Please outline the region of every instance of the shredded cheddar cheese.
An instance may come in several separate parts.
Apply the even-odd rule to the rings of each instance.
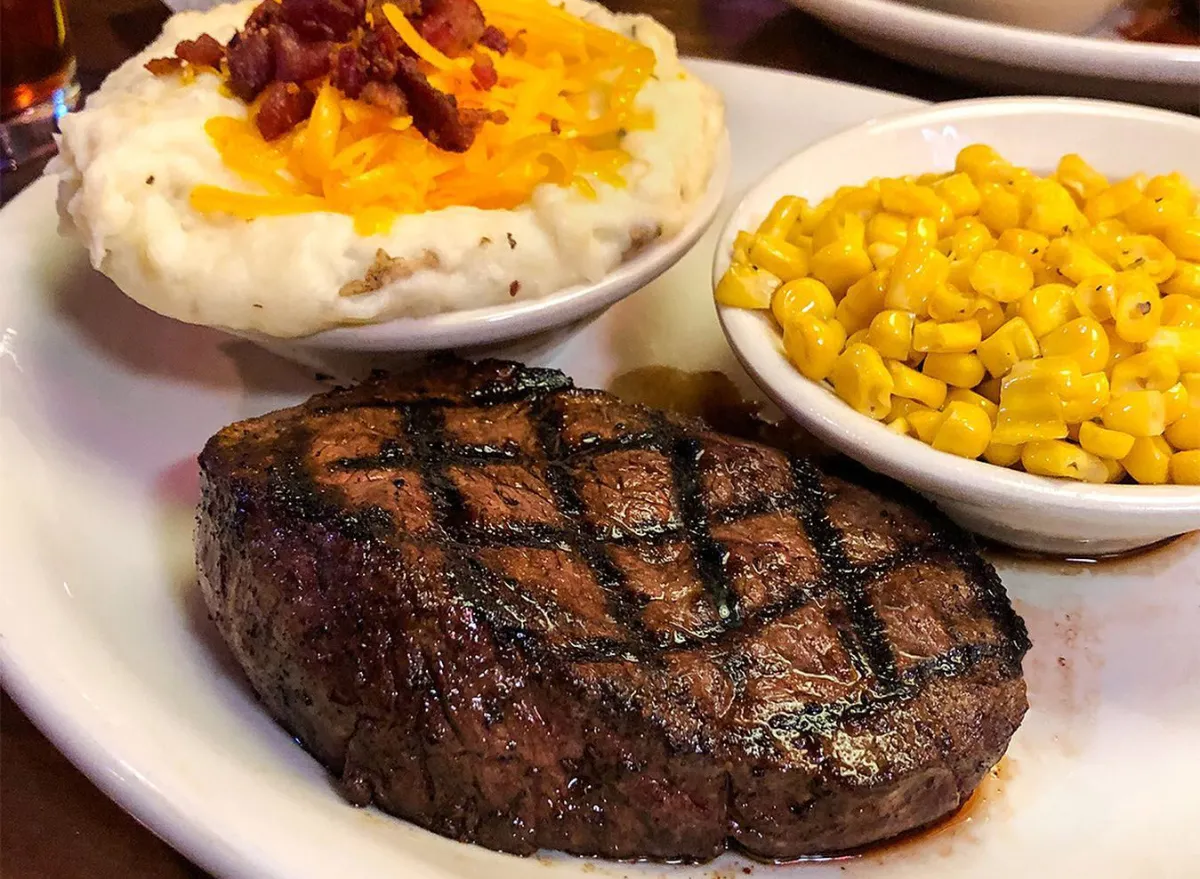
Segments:
[[[220,212],[247,219],[281,213],[333,211],[353,216],[360,234],[384,233],[398,214],[416,213],[460,205],[510,210],[528,201],[537,186],[546,183],[572,187],[587,198],[597,198],[596,183],[624,186],[621,171],[630,158],[620,145],[625,132],[653,127],[654,115],[635,106],[637,96],[655,70],[655,55],[649,47],[571,15],[543,0],[480,0],[488,21],[508,35],[513,46],[505,56],[478,45],[474,50],[489,55],[500,81],[487,91],[475,83],[471,58],[450,58],[429,44],[393,4],[384,4],[382,12],[419,59],[433,86],[456,96],[460,107],[502,114],[505,122],[485,121],[467,152],[440,151],[413,127],[411,117],[398,117],[364,102],[349,99],[326,80],[321,86],[310,118],[277,141],[265,142],[251,118],[213,117],[204,127],[226,166],[263,191],[253,194],[200,185],[191,194],[191,206],[202,212]]]

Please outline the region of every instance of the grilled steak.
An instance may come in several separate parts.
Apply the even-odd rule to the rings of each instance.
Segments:
[[[340,778],[347,795],[450,837],[524,855],[541,848],[616,858],[707,860],[731,846],[770,860],[844,851],[932,822],[960,805],[1006,748],[1027,707],[1021,665],[1028,639],[994,572],[957,528],[888,483],[879,495],[772,448],[719,435],[696,422],[574,387],[561,373],[508,363],[449,361],[412,375],[376,378],[222,430],[205,447],[197,545],[201,584],[214,619],[269,711]]]

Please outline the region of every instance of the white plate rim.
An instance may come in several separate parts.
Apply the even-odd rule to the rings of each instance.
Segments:
[[[1014,494],[1023,493],[1059,507],[1118,509],[1132,515],[1172,516],[1195,511],[1200,500],[1200,489],[1190,486],[1093,485],[1048,479],[941,452],[913,438],[895,434],[882,424],[849,409],[826,385],[809,380],[793,370],[776,347],[758,344],[769,324],[761,313],[716,304],[718,318],[738,360],[776,403],[804,409],[815,420],[818,433],[838,446],[879,448],[870,466],[920,488],[937,492],[954,480],[974,483],[978,501],[1009,504]],[[728,267],[733,238],[746,221],[750,206],[784,190],[781,181],[790,177],[793,168],[806,162],[813,152],[852,152],[857,141],[895,129],[937,125],[970,118],[1020,115],[1035,111],[1064,115],[1101,115],[1116,119],[1164,121],[1194,129],[1200,144],[1200,119],[1168,110],[1090,99],[1058,97],[1031,98],[1006,97],[962,100],[902,111],[867,121],[809,146],[782,162],[745,193],[719,235],[711,269],[714,288]]]
[[[876,32],[907,43],[920,43],[947,56],[968,57],[1050,72],[1083,73],[1101,79],[1123,79],[1156,83],[1200,86],[1200,48],[1126,41],[1081,35],[1068,35],[988,22],[914,6],[898,0],[789,0],[792,4],[827,22]]]

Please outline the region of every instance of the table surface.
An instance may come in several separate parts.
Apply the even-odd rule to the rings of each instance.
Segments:
[[[202,879],[206,876],[113,804],[42,737],[6,694],[0,700],[0,875],[6,879]],[[976,96],[977,88],[886,60],[851,44],[780,0],[608,0],[607,5],[618,11],[640,11],[652,14],[676,33],[681,53],[786,69],[908,94],[930,100],[947,100]],[[105,75],[155,36],[169,12],[156,0],[66,0],[84,91],[94,89]],[[0,177],[5,201],[34,178],[41,169],[30,168]]]

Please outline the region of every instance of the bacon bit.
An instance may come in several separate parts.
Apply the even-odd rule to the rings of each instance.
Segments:
[[[229,71],[229,88],[237,96],[247,102],[252,101],[272,80],[274,73],[274,57],[268,32],[263,30],[247,31],[235,36],[228,45],[226,55]]]
[[[183,70],[184,65],[182,60],[177,57],[161,57],[148,60],[144,65],[145,69],[154,75],[159,77],[179,73]]]
[[[363,14],[364,4],[359,0],[350,5],[339,0],[282,0],[281,9],[283,20],[308,40],[344,40],[348,38]]]
[[[496,52],[502,56],[507,54],[509,47],[508,39],[501,30],[493,26],[488,25],[479,39],[479,44]]]
[[[308,89],[295,84],[276,81],[271,83],[266,89],[255,119],[256,124],[264,139],[269,141],[280,137],[311,114],[316,96]]]
[[[193,66],[210,68],[214,70],[218,70],[225,54],[224,47],[210,35],[205,33],[193,40],[182,40],[175,46],[175,55]]]
[[[460,114],[455,97],[439,90],[430,84],[427,78],[420,70],[415,60],[408,58],[399,58],[396,82],[405,94],[414,127],[436,146],[450,152],[466,152],[474,141],[478,123],[473,124]]]
[[[331,55],[332,43],[324,41],[309,43],[301,42],[296,31],[288,24],[279,24],[269,31],[274,58],[275,80],[298,83],[324,76],[329,70],[332,62]]]
[[[485,91],[493,88],[499,81],[498,73],[490,57],[478,52],[471,69],[476,85]]]
[[[511,297],[515,297],[520,290],[521,286],[520,281],[514,280],[509,287],[509,293]]]
[[[361,98],[364,102],[384,110],[395,116],[401,116],[407,114],[407,103],[403,93],[395,83],[382,83],[370,80],[362,89]]]
[[[413,23],[420,35],[435,48],[447,55],[460,54],[468,50],[478,42],[485,32],[487,27],[483,12],[474,0],[425,0],[422,4],[423,15]]]
[[[440,260],[436,252],[427,249],[417,258],[408,259],[391,257],[384,249],[378,249],[373,263],[367,270],[363,278],[348,282],[339,289],[339,295],[344,297],[357,296],[377,291],[388,284],[407,279],[422,270],[436,270],[440,265]]]

